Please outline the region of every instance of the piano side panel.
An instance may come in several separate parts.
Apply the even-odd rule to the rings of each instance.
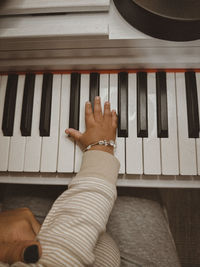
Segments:
[[[169,179],[162,179],[162,176],[156,176],[156,175],[152,177],[152,175],[147,176],[139,175],[119,175],[117,183],[117,187],[146,187],[153,188],[151,187],[158,188],[200,188],[200,180],[196,180],[191,176],[191,180],[185,180],[177,176],[172,180],[170,176]],[[75,174],[71,173],[66,174],[55,174],[45,173],[41,174],[35,173],[0,173],[0,183],[30,184],[51,185],[68,185]]]
[[[92,69],[120,69],[143,68],[199,68],[200,62],[199,54],[200,50],[200,41],[181,43],[169,42],[151,38],[143,39],[141,36],[133,35],[131,39],[109,39],[112,30],[109,26],[107,15],[100,12],[98,15],[90,14],[90,16],[82,15],[81,18],[77,15],[65,17],[63,24],[60,16],[54,17],[55,24],[49,33],[49,28],[51,28],[52,22],[48,25],[49,17],[41,29],[32,17],[29,22],[14,18],[10,20],[0,18],[0,58],[1,62],[0,71],[37,70]],[[31,29],[34,26],[35,30]],[[38,32],[37,28],[40,28]]]
[[[71,0],[47,0],[43,1],[37,0],[31,1],[33,0],[25,0],[21,1],[17,0],[8,0],[10,1],[5,1],[1,4],[0,15],[4,15],[27,14],[33,14],[48,13],[79,12],[105,11],[109,9],[110,1],[111,0],[75,0],[77,1]]]
[[[1,59],[0,71],[47,70],[72,70],[115,69],[131,69],[136,68],[141,69],[150,68],[185,68],[187,69],[200,67],[200,60],[199,56],[200,52],[200,47],[193,47],[189,48],[183,47],[174,47],[170,48],[166,47],[133,48],[123,48],[108,47],[104,48],[96,48],[90,49],[84,48],[76,49],[54,49],[44,50],[4,51],[0,51],[0,61]]]
[[[30,38],[52,38],[56,39],[60,37],[64,37],[70,39],[75,39],[79,38],[86,39],[86,38],[90,39],[91,37],[95,38],[99,36],[108,36],[108,20],[105,12],[96,13],[76,14],[70,14],[54,15],[50,16],[46,15],[42,16],[5,16],[0,17],[0,40],[7,40],[7,41],[16,39],[20,40],[26,40]]]
[[[110,9],[105,12],[77,13],[45,16],[14,16],[8,17],[4,16],[0,17],[0,58],[1,62],[0,71],[17,70],[42,70],[47,69],[51,70],[66,69],[115,69],[146,68],[199,68],[200,60],[199,56],[200,48],[200,40],[189,42],[170,42],[152,38],[131,27],[119,14],[111,0],[110,2]],[[79,2],[86,3],[86,0],[79,0]]]
[[[123,19],[114,6],[113,1],[103,0],[96,0],[95,3],[100,1],[103,2],[105,1],[110,2],[110,9],[105,12],[94,12],[83,14],[79,13],[44,16],[14,16],[8,17],[4,16],[0,17],[0,50],[11,50],[40,49],[77,48],[114,47],[164,47],[186,47],[190,48],[200,46],[200,41],[186,42],[173,42],[160,40],[146,35],[132,27]],[[107,27],[106,36],[99,31],[103,27]],[[101,34],[103,37],[101,42],[96,41],[97,35],[99,38]],[[77,0],[71,2],[75,3],[93,0]],[[53,0],[39,1],[38,0],[33,2],[43,3]],[[17,1],[17,5],[19,5],[19,0],[9,0],[11,1]],[[31,0],[26,0],[22,2],[26,2]],[[63,2],[70,2],[72,0]],[[76,41],[78,37],[79,42]]]

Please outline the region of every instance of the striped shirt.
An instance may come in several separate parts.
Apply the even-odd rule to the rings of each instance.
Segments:
[[[78,267],[89,266],[109,266],[120,267],[120,259],[119,252],[112,239],[106,233],[106,225],[117,195],[116,190],[116,183],[119,167],[119,161],[113,156],[106,152],[92,150],[84,153],[80,171],[71,182],[68,189],[55,201],[44,222],[38,235],[38,239],[42,247],[42,256],[36,264],[27,264],[20,262],[11,265],[14,267],[23,266],[47,267],[70,266]],[[0,265],[1,266],[7,266],[6,264]]]

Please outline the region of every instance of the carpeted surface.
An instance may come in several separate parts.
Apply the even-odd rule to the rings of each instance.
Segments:
[[[163,203],[167,210],[169,223],[177,249],[179,257],[183,267],[200,267],[200,193],[200,189],[158,189],[136,188],[118,188],[118,195],[123,196],[134,196],[158,201],[159,203]],[[27,198],[27,202],[29,207],[36,216],[38,220],[42,223],[45,215],[47,213],[53,202],[66,188],[65,186],[54,186],[22,185],[8,185],[0,184],[0,211],[1,209],[1,202],[4,201],[3,209],[9,209],[15,207],[23,207],[25,204],[20,202],[23,194]],[[42,209],[38,209],[38,203],[41,208]],[[31,200],[33,197],[34,201]]]
[[[161,189],[139,188],[119,188],[119,195],[125,195],[145,198],[153,200],[156,200],[165,207],[167,211],[170,228],[174,239],[177,250],[182,267],[200,267],[200,189]]]
[[[170,226],[175,242],[177,249],[178,254],[183,267],[200,267],[200,189],[160,189],[160,193],[162,200],[166,207],[168,214],[169,222]]]

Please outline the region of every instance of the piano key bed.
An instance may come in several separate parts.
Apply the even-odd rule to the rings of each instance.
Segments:
[[[200,150],[199,127],[200,89],[200,70],[119,70],[111,71],[80,71],[72,72],[68,71],[20,73],[0,73],[0,183],[50,184],[68,184],[71,179],[79,170],[81,162],[82,152],[78,146],[65,134],[65,129],[71,127],[81,131],[85,131],[84,114],[85,102],[89,100],[93,103],[96,95],[101,96],[102,104],[109,99],[112,108],[117,110],[118,115],[117,148],[115,153],[121,164],[119,173],[118,186],[159,187],[200,187]]]

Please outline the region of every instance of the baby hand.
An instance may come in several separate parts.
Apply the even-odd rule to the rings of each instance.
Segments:
[[[104,114],[102,114],[101,102],[100,97],[96,97],[94,104],[94,113],[92,110],[92,106],[90,102],[86,102],[85,107],[85,116],[86,132],[82,133],[74,129],[66,129],[66,133],[72,137],[76,142],[78,142],[81,148],[85,149],[88,145],[93,144],[101,140],[107,140],[107,141],[111,140],[115,141],[116,137],[117,121],[117,117],[115,109],[111,111],[109,102],[105,102],[104,107]],[[100,150],[108,152],[113,154],[113,147],[109,146],[96,145],[92,147],[91,146],[90,150]]]

